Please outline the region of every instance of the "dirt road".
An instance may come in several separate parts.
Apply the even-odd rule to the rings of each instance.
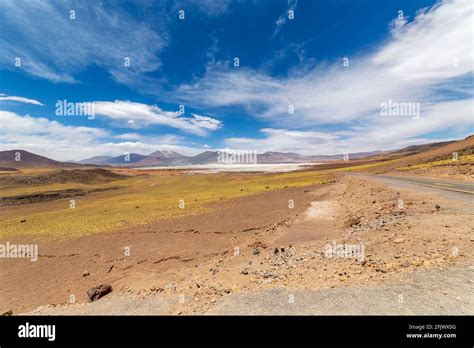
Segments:
[[[421,185],[427,187],[444,190],[458,192],[466,194],[474,194],[474,183],[461,182],[457,181],[449,180],[443,180],[428,178],[419,177],[401,176],[377,176],[377,178],[381,178],[388,182],[399,181],[403,181],[415,185]]]
[[[474,297],[472,293],[474,286],[474,266],[462,265],[442,270],[417,270],[403,281],[393,282],[377,287],[347,287],[316,291],[284,288],[280,288],[245,294],[235,294],[223,299],[208,314],[261,315],[409,315],[474,315]]]

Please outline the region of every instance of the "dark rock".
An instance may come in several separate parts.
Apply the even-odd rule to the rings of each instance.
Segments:
[[[351,217],[347,219],[345,223],[345,227],[350,227],[361,224],[360,223],[360,218],[353,216],[351,216]]]
[[[406,261],[400,265],[403,267],[405,267],[405,268],[410,266],[410,262]]]
[[[91,301],[95,301],[106,295],[111,292],[112,292],[112,286],[108,284],[101,284],[99,285],[91,288],[87,293],[88,297]]]
[[[0,316],[11,316],[13,315],[13,311],[11,310],[7,310],[9,311],[6,311],[0,314]]]

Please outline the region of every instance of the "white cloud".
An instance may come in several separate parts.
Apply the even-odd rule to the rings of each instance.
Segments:
[[[278,35],[284,25],[288,22],[289,18],[289,15],[290,11],[295,11],[295,10],[297,6],[297,0],[288,0],[288,8],[286,12],[282,15],[279,17],[275,23],[275,27],[273,35],[274,36]]]
[[[4,94],[0,94],[0,101],[11,101],[23,103],[37,105],[42,106],[44,105],[40,102],[36,100],[23,97],[13,96],[9,96]]]
[[[403,81],[425,84],[442,79],[452,78],[473,72],[474,54],[472,49],[473,31],[473,17],[472,0],[449,0],[441,3],[430,10],[420,12],[413,22],[395,27],[392,31],[392,39],[372,57],[372,62],[391,78],[395,77]]]
[[[233,0],[186,0],[182,1],[177,1],[175,8],[186,9],[192,7],[207,15],[211,17],[221,15],[227,12]]]
[[[52,121],[45,118],[36,118],[28,115],[22,116],[12,112],[4,111],[0,111],[0,149],[4,150],[21,149],[50,156],[55,159],[71,159],[72,154],[76,156],[88,151],[85,147],[90,147],[97,143],[97,140],[107,136],[108,132],[104,130],[87,127],[80,127],[66,126],[56,121]]]
[[[120,134],[116,136],[115,137],[115,138],[125,140],[137,140],[142,138],[142,136],[140,134],[136,133],[123,133],[125,134]]]
[[[404,22],[392,27],[391,36],[374,51],[349,58],[349,66],[344,68],[342,59],[332,64],[320,64],[308,70],[305,66],[292,70],[288,76],[280,78],[270,76],[260,71],[242,68],[229,70],[216,62],[214,69],[208,69],[204,77],[190,84],[180,86],[174,93],[186,101],[204,107],[217,107],[240,106],[257,117],[272,122],[273,127],[311,130],[317,127],[336,126],[350,133],[355,127],[364,128],[375,127],[386,122],[380,119],[380,104],[388,101],[421,103],[422,111],[435,110],[437,103],[444,103],[449,98],[465,99],[463,105],[472,106],[473,87],[472,80],[474,59],[472,47],[472,5],[470,0],[446,0],[431,9],[424,9],[410,22]],[[450,117],[458,111],[454,109],[442,116],[427,111],[421,121],[427,125],[436,123],[436,129],[449,129],[457,126]],[[410,141],[409,137],[419,137],[431,131],[429,127],[415,127],[407,125],[411,132],[399,132],[395,136],[399,142]],[[395,139],[387,137],[381,137],[385,144],[377,144],[387,148]],[[470,119],[462,118],[457,122],[467,124]],[[294,114],[289,113],[290,105],[294,106]],[[449,104],[453,107],[462,107],[458,104]]]
[[[226,144],[230,147],[235,148],[256,150],[260,152],[270,151],[295,152],[308,155],[331,154],[340,154],[346,152],[362,152],[378,150],[389,150],[401,148],[412,145],[437,141],[436,139],[426,139],[418,135],[444,131],[448,128],[453,129],[453,138],[461,138],[471,134],[474,126],[473,107],[472,100],[456,100],[448,102],[434,104],[423,109],[419,119],[403,116],[397,116],[375,117],[372,122],[330,132],[296,131],[281,129],[262,129],[263,138],[226,138]]]
[[[2,27],[0,34],[0,66],[8,69],[23,70],[32,75],[58,82],[75,82],[75,73],[85,70],[88,66],[97,65],[106,69],[118,80],[126,80],[129,75],[135,75],[157,70],[160,66],[160,61],[157,55],[166,45],[168,35],[163,31],[158,33],[148,28],[145,24],[133,20],[125,11],[121,11],[117,6],[111,7],[96,2],[58,1],[21,1],[5,0],[0,2],[0,20]],[[130,58],[130,67],[124,67],[125,57]],[[21,59],[21,67],[14,66],[16,57]],[[75,11],[75,19],[70,19],[70,11]],[[158,20],[154,27],[162,27]]]
[[[103,129],[87,127],[66,126],[58,122],[44,118],[32,117],[28,115],[23,116],[7,111],[0,111],[0,151],[16,149],[21,149],[45,156],[57,160],[78,160],[96,156],[110,155],[115,156],[135,152],[146,154],[159,150],[173,150],[186,155],[194,155],[204,150],[201,146],[191,147],[180,145],[181,138],[174,135],[152,136],[140,136],[135,140],[131,134],[114,135]],[[116,139],[125,141],[114,141]]]
[[[222,122],[216,119],[212,118],[208,116],[205,116],[192,113],[193,118],[189,120],[191,123],[201,128],[203,128],[211,130],[216,130],[222,127]]]
[[[190,133],[201,136],[207,135],[209,130],[215,130],[221,127],[222,123],[218,120],[210,117],[193,114],[193,117],[184,117],[180,111],[165,111],[155,105],[150,105],[127,101],[117,100],[113,102],[103,101],[98,101],[94,102],[95,108],[95,113],[120,122],[126,123],[128,127],[139,128],[151,125],[162,125],[175,128]]]
[[[266,128],[261,130],[264,136],[263,138],[229,138],[225,139],[226,145],[232,148],[241,149],[255,150],[260,153],[268,151],[294,152],[302,154],[319,154],[318,150],[319,150],[321,146],[337,140],[338,136],[329,133],[310,131],[296,131],[281,129]]]

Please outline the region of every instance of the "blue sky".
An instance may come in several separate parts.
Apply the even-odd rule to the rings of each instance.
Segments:
[[[191,155],[209,149],[224,148],[324,154],[392,149],[430,141],[461,138],[474,133],[472,22],[472,5],[470,0],[435,1],[315,0],[232,1],[228,0],[138,1],[3,1],[0,6],[0,150],[23,149],[61,160],[76,160],[97,155],[120,155],[127,152],[150,153],[159,149],[172,150]],[[77,103],[92,102],[96,117],[56,115],[56,104],[59,99]],[[420,117],[381,115],[381,104],[389,102],[420,105]],[[178,18],[183,9],[184,19]]]

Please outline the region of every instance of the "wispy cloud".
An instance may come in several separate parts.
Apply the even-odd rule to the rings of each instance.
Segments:
[[[338,136],[322,132],[310,131],[298,131],[283,129],[266,128],[259,130],[264,137],[258,138],[242,138],[235,137],[225,139],[226,145],[232,148],[257,150],[260,154],[266,151],[271,151],[294,152],[302,154],[317,154],[319,149],[323,146],[327,146],[328,142],[332,144],[338,140]]]
[[[470,134],[474,125],[473,112],[473,105],[471,100],[456,100],[447,102],[439,103],[427,107],[425,111],[428,117],[414,119],[407,117],[400,119],[396,117],[375,118],[370,122],[365,122],[350,128],[344,128],[329,132],[301,131],[268,128],[261,130],[262,137],[230,138],[224,139],[227,145],[234,148],[258,150],[260,152],[271,151],[294,152],[310,155],[319,154],[339,154],[347,152],[363,152],[377,150],[391,150],[412,145],[436,141],[438,139],[427,139],[421,135],[451,128],[453,138],[459,138],[466,134]]]
[[[28,116],[6,111],[0,111],[0,151],[16,149],[22,149],[58,160],[79,160],[95,156],[106,155],[116,156],[134,152],[146,154],[159,150],[172,150],[188,155],[194,155],[204,150],[201,146],[190,147],[182,144],[182,138],[175,135],[149,136],[126,134],[113,134],[108,130],[98,128],[70,126],[45,118]]]
[[[221,15],[228,12],[230,5],[232,4],[232,0],[184,0],[182,1],[177,1],[176,8],[185,9],[191,8],[192,10],[196,9],[201,12],[209,16],[216,16]]]
[[[472,5],[470,0],[446,0],[430,9],[423,10],[411,21],[392,27],[391,36],[374,51],[349,58],[349,66],[344,67],[342,57],[339,62],[319,64],[308,70],[306,66],[292,70],[288,76],[280,78],[273,77],[261,71],[242,68],[228,69],[217,63],[214,69],[208,69],[205,76],[194,83],[180,86],[175,92],[184,100],[205,107],[241,106],[258,117],[271,122],[276,126],[292,129],[299,129],[329,126],[342,129],[351,134],[372,127],[401,125],[412,131],[398,133],[398,140],[403,141],[431,132],[460,126],[452,118],[456,108],[443,116],[434,113],[438,105],[454,98],[463,100],[462,104],[447,104],[453,107],[472,106],[473,94],[472,77],[474,60],[472,47]],[[380,113],[380,105],[389,100],[400,102],[413,102],[421,104],[421,120],[417,121],[406,117],[384,119]],[[460,119],[467,126],[472,125],[472,120],[462,114]],[[394,138],[382,137],[381,141],[388,145]],[[289,113],[290,106],[294,108],[294,113]],[[461,113],[470,109],[462,108]],[[370,139],[361,133],[365,140]]]
[[[155,105],[150,105],[134,102],[117,100],[113,102],[105,101],[98,101],[94,102],[94,108],[97,115],[106,117],[106,118],[120,122],[119,126],[131,128],[141,128],[150,125],[161,125],[178,129],[190,133],[201,136],[207,135],[209,131],[218,129],[222,126],[222,122],[211,117],[194,114],[190,117],[186,117],[179,111],[165,111]]]
[[[3,94],[0,93],[0,101],[10,101],[22,103],[37,105],[42,106],[44,105],[40,102],[36,100],[23,97],[15,96],[10,96]]]
[[[6,111],[0,111],[0,150],[22,149],[49,156],[53,158],[67,160],[74,156],[86,153],[86,148],[97,144],[97,140],[104,138],[109,134],[106,130],[88,127],[80,127],[66,126],[56,121],[52,121],[45,118],[40,118],[28,116],[21,116],[15,113]]]
[[[288,0],[288,8],[285,13],[280,16],[275,23],[275,28],[273,34],[273,36],[277,36],[280,32],[283,26],[287,23],[289,19],[289,15],[290,11],[295,11],[295,10],[297,6],[297,0]]]
[[[0,67],[10,69],[21,69],[32,75],[58,82],[76,82],[75,74],[92,65],[98,65],[109,71],[113,77],[123,77],[128,74],[139,74],[157,70],[161,63],[157,55],[166,46],[167,36],[165,31],[159,32],[151,30],[145,25],[131,18],[126,12],[114,7],[106,7],[101,3],[85,1],[21,1],[5,0],[0,2],[0,20],[2,27],[0,34]],[[20,58],[20,65],[16,66],[16,58]],[[125,58],[130,58],[128,67]]]

